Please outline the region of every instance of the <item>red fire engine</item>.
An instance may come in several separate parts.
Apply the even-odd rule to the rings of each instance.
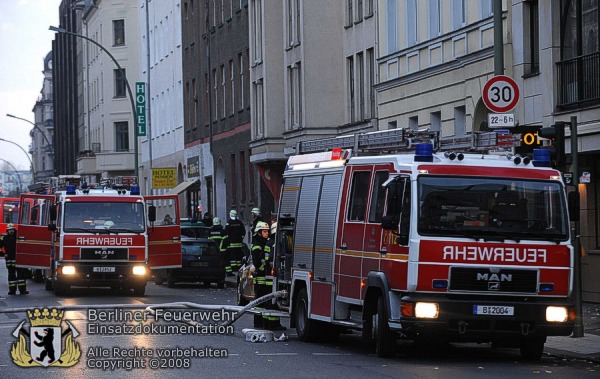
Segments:
[[[17,219],[20,201],[20,198],[14,198],[2,197],[0,200],[0,234],[4,234],[6,232],[6,228],[9,223],[17,224]]]
[[[142,196],[138,185],[107,182],[93,188],[81,182],[77,176],[60,177],[59,189],[50,195],[22,194],[16,260],[17,266],[45,270],[46,290],[54,290],[57,296],[68,292],[71,286],[106,286],[115,289],[133,290],[134,295],[140,296],[144,294],[147,280],[150,275],[150,269],[181,267],[181,253],[178,199],[177,195]],[[153,224],[156,220],[156,201],[173,202],[175,211],[174,225]]]
[[[456,341],[492,343],[496,346],[519,347],[523,358],[540,359],[547,336],[571,334],[574,325],[573,296],[573,248],[570,234],[568,204],[577,204],[574,197],[568,196],[560,172],[550,167],[549,150],[536,149],[533,159],[506,154],[518,140],[512,136],[493,133],[476,133],[465,138],[441,139],[437,132],[420,132],[398,129],[299,143],[287,163],[278,214],[278,227],[275,251],[274,289],[288,291],[290,299],[278,300],[279,307],[289,312],[300,339],[305,341],[337,336],[342,329],[361,329],[363,338],[381,356],[392,355],[398,338],[420,341]]]

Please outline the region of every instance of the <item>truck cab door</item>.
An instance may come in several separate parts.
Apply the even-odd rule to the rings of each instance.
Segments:
[[[147,221],[148,243],[148,264],[151,269],[174,268],[180,268],[182,264],[181,239],[181,232],[178,199],[178,195],[157,195],[153,196],[145,196],[146,210],[152,205],[156,206],[161,201],[168,204],[172,204],[173,214],[169,214],[171,222],[164,222],[164,218],[160,218],[153,222]]]
[[[53,236],[54,231],[49,230],[48,226],[51,222],[49,212],[50,208],[55,202],[55,197],[52,195],[22,194],[20,197],[20,204],[18,224],[16,252],[16,265],[19,267],[26,267],[40,269],[46,269],[50,268],[51,257],[54,249]]]

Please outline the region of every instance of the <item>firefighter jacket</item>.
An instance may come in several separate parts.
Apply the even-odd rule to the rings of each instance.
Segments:
[[[225,227],[224,232],[227,239],[226,243],[224,247],[229,248],[239,248],[243,247],[243,242],[246,232],[244,224],[238,219],[229,219]]]
[[[255,268],[254,279],[254,284],[273,284],[271,283],[267,283],[267,275],[269,275],[271,270],[271,263],[270,248],[268,244],[266,239],[259,235],[255,235],[253,239],[251,248],[252,260],[253,264]]]
[[[225,237],[224,228],[220,225],[213,225],[211,228],[209,235],[209,239],[213,240],[216,244],[219,250],[220,251],[222,251],[226,249],[223,245],[223,241]]]
[[[17,237],[16,233],[10,234],[10,233],[4,236],[0,241],[0,249],[3,247],[6,254],[5,260],[10,261],[14,261],[16,258],[16,247]]]

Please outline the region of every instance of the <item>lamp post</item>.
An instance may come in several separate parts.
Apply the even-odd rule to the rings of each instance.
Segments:
[[[38,126],[34,123],[24,118],[19,117],[11,114],[6,114],[7,117],[9,117],[24,121],[30,124],[36,129],[40,131],[44,138],[48,146],[52,146],[52,143],[51,143],[46,135],[46,133]]]
[[[31,169],[33,174],[34,182],[35,180],[36,174],[33,162],[31,158],[24,148],[18,144],[12,141],[7,140],[2,138],[0,138],[0,141],[2,141],[10,143],[16,146],[23,151],[29,160],[31,164]]]
[[[12,163],[4,159],[0,158],[0,160],[1,160],[9,165],[10,165],[17,175],[17,177],[19,181],[19,187],[18,194],[19,196],[21,192],[23,187],[21,177],[18,171]]]
[[[75,33],[68,31],[63,28],[53,26],[49,26],[49,30],[81,38],[97,46],[109,56],[115,64],[121,74],[126,86],[130,100],[131,104],[133,121],[135,138],[134,139],[134,148],[135,152],[134,163],[134,171],[136,178],[139,184],[138,170],[139,172],[138,163],[138,126],[136,114],[136,109],[134,99],[129,83],[125,74],[125,72],[116,59],[106,48],[99,43],[92,39],[88,37]]]

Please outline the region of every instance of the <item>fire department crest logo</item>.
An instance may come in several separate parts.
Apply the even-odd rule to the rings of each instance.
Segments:
[[[27,312],[30,325],[29,331],[24,328],[25,320],[14,330],[13,335],[18,340],[12,345],[11,356],[15,364],[22,367],[71,367],[78,362],[81,354],[80,345],[73,340],[80,334],[68,320],[64,320],[68,327],[63,331],[61,325],[64,314],[62,310],[44,308],[40,309],[37,308]],[[29,343],[26,342],[29,337]]]

